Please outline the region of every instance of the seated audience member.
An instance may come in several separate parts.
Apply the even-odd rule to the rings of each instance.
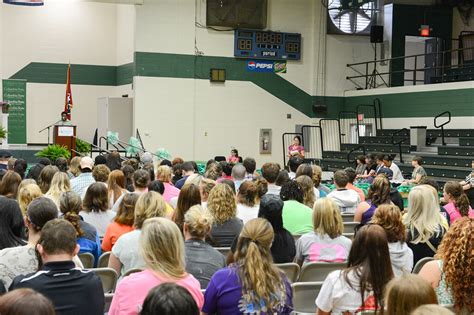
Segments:
[[[352,243],[350,239],[342,235],[344,227],[339,208],[335,202],[330,198],[323,198],[317,200],[314,205],[313,214],[313,223],[314,231],[302,235],[296,242],[296,262],[300,265],[307,262],[343,262],[347,260]]]
[[[95,180],[92,174],[92,170],[94,166],[94,161],[90,157],[86,156],[81,158],[80,163],[80,167],[81,173],[76,177],[71,180],[71,190],[75,192],[80,196],[82,196],[91,184],[95,183]]]
[[[165,188],[162,182],[158,180],[155,180],[151,181],[148,187],[148,191],[154,191],[162,195],[163,195]]]
[[[178,180],[175,184],[176,188],[180,189],[184,186],[185,180],[186,182],[187,177],[195,173],[196,170],[193,164],[193,162],[189,161],[188,162],[184,162],[181,166],[182,172],[182,178]]]
[[[168,166],[163,165],[158,167],[156,173],[157,180],[158,180],[163,183],[164,187],[164,191],[162,195],[166,202],[170,202],[172,198],[180,196],[179,195],[180,190],[173,185],[172,182],[172,169]]]
[[[139,161],[135,158],[130,158],[130,159],[123,161],[122,165],[127,165],[132,166],[132,167],[134,170],[135,171],[139,170]]]
[[[93,177],[97,183],[98,182],[107,183],[109,175],[110,175],[110,169],[104,164],[98,164],[100,165],[95,165],[92,172]]]
[[[356,163],[357,165],[355,170],[356,176],[359,175],[364,175],[364,172],[365,174],[367,168],[366,159],[364,155],[358,155],[356,159]]]
[[[266,220],[258,218],[250,221],[245,225],[239,237],[235,256],[236,262],[229,266],[216,272],[213,276],[205,292],[205,302],[202,310],[202,314],[247,314],[254,313],[277,314],[289,314],[292,309],[292,292],[290,284],[286,277],[273,263],[270,250],[274,236],[271,224]]]
[[[385,302],[387,306],[387,315],[408,315],[419,306],[429,304],[437,304],[438,302],[436,295],[433,289],[429,284],[429,283],[419,276],[409,273],[405,273],[400,277],[392,279],[387,285],[386,292]]]
[[[448,202],[444,207],[448,214],[451,223],[462,217],[467,217],[474,218],[474,212],[469,203],[469,200],[464,191],[460,183],[452,181],[448,181],[445,185],[443,190],[443,194],[444,200]]]
[[[297,156],[292,156],[294,157],[291,157],[288,163],[289,170],[290,170],[289,174],[289,178],[291,179],[295,179],[297,170],[300,165],[303,164],[303,160],[301,157]]]
[[[365,201],[365,196],[363,190],[355,186],[354,183],[356,176],[356,171],[352,168],[348,167],[350,168],[345,168],[344,171],[346,174],[348,178],[348,182],[346,186],[346,189],[353,190],[358,193],[360,199],[360,203],[361,202]]]
[[[474,158],[471,163],[471,167],[472,169],[470,173],[466,176],[464,180],[460,182],[460,183],[470,202],[471,207],[474,208]]]
[[[347,268],[331,272],[327,277],[316,299],[316,305],[318,309],[317,314],[342,314],[346,312],[354,313],[357,312],[381,310],[384,306],[383,299],[386,285],[393,277],[393,273],[390,258],[386,234],[382,227],[375,225],[368,225],[361,228],[355,236],[349,255]]]
[[[314,191],[314,187],[312,179],[309,176],[303,175],[296,178],[296,183],[297,181],[300,185],[303,191],[303,204],[311,208],[314,206],[314,201],[315,203],[316,197]]]
[[[204,177],[197,173],[193,173],[195,174],[190,175],[186,180],[184,185],[193,184],[199,187],[200,181]]]
[[[305,175],[312,179],[313,175],[313,169],[311,165],[310,164],[302,163],[298,168],[296,172],[296,176],[295,179],[301,176]],[[320,197],[320,193],[318,189],[318,188],[313,185],[314,186],[313,189],[315,197],[315,199],[319,198]]]
[[[124,174],[126,183],[125,186],[126,190],[130,192],[134,192],[134,188],[133,179],[135,171],[135,170],[132,166],[128,165],[124,165],[121,169]],[[118,201],[118,199],[115,204],[113,205],[116,205]]]
[[[114,151],[107,155],[106,156],[106,164],[108,168],[112,171],[116,170],[120,170],[122,166],[121,160],[120,153],[116,151]]]
[[[287,171],[285,170],[280,170],[278,174],[277,178],[275,182],[275,186],[276,185],[280,187],[283,186],[284,183],[291,180]]]
[[[192,295],[184,288],[179,285],[172,283],[164,283],[157,286],[150,291],[144,301],[140,315],[154,315],[158,314],[163,315],[200,315],[200,311]]]
[[[366,164],[366,169],[363,175],[357,175],[356,179],[357,178],[366,183],[371,183],[376,175],[377,166],[378,166],[376,162],[376,154],[372,153],[368,154],[365,158]]]
[[[51,183],[51,184],[49,189],[44,196],[51,199],[56,205],[59,210],[59,202],[61,194],[65,192],[71,191],[69,178],[67,174],[63,172],[56,172],[53,177]]]
[[[216,184],[216,181],[208,178],[203,177],[200,182],[199,187],[199,189],[201,197],[201,204],[204,209],[208,208],[207,207],[207,203],[210,191],[213,189]]]
[[[8,198],[13,199],[17,199],[18,189],[19,186],[22,180],[20,175],[13,171],[7,171],[0,182],[0,195],[2,195]]]
[[[286,182],[281,189],[280,198],[284,201],[283,214],[283,222],[285,229],[289,231],[293,235],[300,235],[312,231],[312,209],[303,204],[304,193],[300,185],[295,181]]]
[[[256,168],[256,162],[254,158],[248,157],[243,160],[243,166],[244,166],[246,170],[246,174],[245,179],[248,180],[253,180]]]
[[[425,177],[427,177],[427,174],[423,167],[422,168],[423,161],[422,157],[417,156],[413,157],[413,158],[411,163],[414,168],[412,175],[410,180],[404,182],[404,183],[413,184],[419,184],[421,180]]]
[[[433,257],[447,229],[447,223],[439,211],[439,205],[433,192],[432,187],[425,185],[421,185],[413,187],[408,196],[408,211],[403,217],[403,222],[407,229],[407,245],[412,249],[414,257],[414,266],[421,259],[425,257]]]
[[[440,305],[434,304],[426,304],[418,307],[409,314],[414,315],[454,315],[454,313],[452,312],[447,308]]]
[[[375,155],[376,171],[376,175],[378,175],[380,173],[381,169],[385,168],[384,162],[383,161],[384,155],[379,153]]]
[[[12,155],[9,151],[1,149],[0,150],[0,170],[8,170],[8,162]]]
[[[193,184],[185,184],[182,188],[179,194],[178,200],[177,201],[177,205],[175,209],[173,220],[177,225],[182,232],[184,219],[185,214],[192,206],[201,204],[201,197],[199,187]]]
[[[57,172],[59,172],[59,170],[56,166],[48,165],[42,169],[40,173],[37,181],[38,185],[44,194],[46,194],[50,187],[52,179]]]
[[[107,161],[105,156],[100,154],[96,156],[94,160],[94,164],[95,166],[102,165],[106,165]]]
[[[80,162],[81,158],[80,156],[76,156],[71,159],[67,173],[70,179],[77,177],[80,173]]]
[[[96,228],[90,224],[81,220],[79,214],[82,208],[82,202],[80,196],[73,192],[66,192],[61,194],[59,201],[60,207],[59,206],[60,212],[63,214],[63,218],[71,223],[74,227],[76,231],[77,243],[80,247],[79,253],[90,253],[94,255],[96,264],[101,254],[101,246],[99,236]]]
[[[322,176],[322,170],[320,166],[313,164],[312,166],[311,164],[312,171],[312,175],[311,177],[313,181],[314,186],[319,192],[319,197],[325,197],[330,193],[330,189],[327,187],[321,184]]]
[[[389,181],[386,176],[382,175],[378,175],[373,181],[369,189],[367,199],[366,201],[360,203],[356,210],[354,217],[354,222],[359,222],[362,224],[367,224],[372,218],[378,206],[391,203],[390,194],[390,185]]]
[[[90,224],[96,228],[99,234],[99,237],[104,237],[107,227],[113,220],[116,214],[116,213],[108,209],[108,196],[107,187],[102,183],[93,183],[88,187],[84,198],[83,207],[82,211],[79,214],[83,219],[86,222]]]
[[[7,294],[0,297],[0,314],[5,315],[28,315],[33,314],[32,311],[33,309],[35,315],[56,315],[52,302],[43,295],[31,289],[24,288],[26,289],[21,289],[15,290]]]
[[[205,242],[205,238],[212,226],[212,218],[205,212],[201,206],[195,205],[189,209],[185,216],[183,231],[185,242],[186,271],[195,277],[199,281],[201,288],[205,289],[213,274],[218,270],[222,268],[226,265],[224,256],[210,245]]]
[[[237,217],[242,220],[243,224],[244,224],[250,220],[258,217],[259,206],[260,205],[256,203],[257,199],[258,189],[256,184],[252,181],[244,181],[241,185],[239,190],[237,194]]]
[[[356,209],[360,202],[360,198],[357,192],[353,190],[345,188],[349,182],[347,173],[343,170],[339,170],[334,173],[334,181],[336,188],[335,190],[328,194],[328,198],[333,199],[340,208],[341,213],[355,213]]]
[[[406,243],[407,236],[405,227],[402,221],[401,212],[397,206],[385,204],[378,207],[371,221],[372,224],[380,225],[385,231],[387,235],[390,256],[394,275],[398,277],[405,273],[410,273],[413,267],[413,253]]]
[[[244,181],[246,172],[245,167],[241,164],[237,164],[233,166],[231,175],[235,185],[236,189],[236,191],[238,191],[241,184]]]
[[[183,177],[182,175],[183,171],[182,168],[182,164],[185,162],[180,162],[182,163],[177,163],[172,165],[172,184],[175,185]]]
[[[15,200],[10,199],[0,195],[0,250],[11,247],[22,246],[26,244],[25,239],[25,226],[21,211],[18,204]]]
[[[428,281],[435,290],[440,304],[453,304],[457,314],[472,314],[474,311],[474,301],[473,297],[474,287],[474,270],[473,266],[474,256],[474,218],[463,217],[457,220],[453,224],[441,242],[434,260],[425,264],[419,274],[423,278]]]
[[[280,170],[280,166],[276,163],[264,163],[261,170],[262,172],[262,177],[266,180],[268,184],[267,189],[267,194],[272,194],[279,195],[280,193],[281,187],[277,186],[275,183],[278,176]]]
[[[236,217],[237,210],[237,206],[234,194],[229,186],[219,182],[210,192],[208,202],[207,209],[212,217],[213,223],[210,234],[212,245],[218,247],[230,247],[235,237],[241,232],[243,225],[242,221]]]
[[[214,161],[215,162],[210,163],[206,168],[206,170],[204,174],[204,177],[215,181],[219,179],[222,175],[222,166]]]
[[[224,161],[219,162],[219,163],[222,167],[222,174],[221,178],[224,179],[232,180],[232,171],[234,164],[228,163]]]
[[[399,167],[393,162],[393,158],[392,157],[388,155],[384,155],[383,160],[384,166],[387,168],[391,169],[393,173],[391,183],[397,184],[397,185],[401,184],[404,180],[402,173]]]
[[[440,208],[440,213],[442,214],[443,218],[447,220],[448,227],[451,225],[450,218],[446,210],[441,204],[439,198],[438,192],[440,189],[438,182],[432,179],[425,177],[424,179],[420,181],[420,185],[427,185],[432,187],[433,189],[432,190],[435,196],[436,202],[439,204]]]
[[[139,240],[143,223],[146,219],[154,217],[164,217],[166,213],[166,203],[161,195],[155,192],[148,192],[139,196],[139,197],[135,205],[134,222],[134,226],[135,230],[121,235],[112,248],[112,253],[109,260],[109,267],[115,269],[117,273],[123,275],[127,271],[134,268],[143,268],[145,264],[138,247]]]
[[[262,177],[258,177],[257,179],[256,177],[253,181],[257,186],[257,196],[256,203],[259,203],[261,199],[268,191],[268,184],[266,180]],[[278,195],[277,195],[278,197],[280,196]]]
[[[144,170],[136,170],[133,174],[133,193],[140,195],[145,193],[148,192],[148,187],[150,183],[150,179],[149,172],[148,172]],[[111,210],[114,212],[117,212],[123,198],[125,194],[122,194],[117,200]]]
[[[39,187],[39,186],[34,183],[29,183],[31,184],[26,184],[22,186],[22,184],[21,183],[19,188],[17,200],[20,207],[21,212],[24,216],[26,214],[26,210],[29,204],[35,199],[42,196],[43,195]],[[29,180],[25,180],[23,181],[27,181]]]
[[[28,229],[28,242],[24,244],[23,240],[17,240],[22,242],[13,243],[10,239],[10,247],[0,250],[0,279],[7,289],[13,280],[18,275],[31,273],[37,270],[38,266],[38,260],[35,251],[36,245],[40,236],[40,231],[47,222],[58,217],[58,209],[53,202],[45,197],[38,198],[31,202],[25,215],[25,223]],[[1,241],[7,241],[9,236],[2,233]],[[0,205],[0,216],[8,211]],[[4,217],[0,219],[0,226],[4,223],[8,224]],[[6,226],[1,226],[0,232],[5,230]]]
[[[26,160],[22,159],[17,159],[14,164],[14,166],[13,171],[20,175],[21,179],[23,180],[25,177],[26,172],[28,168],[28,165]],[[66,161],[66,168],[67,166],[67,159]]]
[[[58,314],[95,314],[99,315],[104,313],[104,297],[102,284],[100,278],[92,271],[81,270],[76,268],[72,258],[79,252],[79,246],[76,242],[76,232],[72,224],[67,221],[58,219],[54,219],[47,222],[42,229],[40,238],[36,247],[42,261],[42,268],[38,272],[26,275],[17,276],[10,287],[10,291],[21,288],[31,288],[44,295],[51,300]]]
[[[199,308],[203,305],[203,296],[200,290],[200,284],[194,277],[186,272],[185,267],[184,246],[182,234],[178,227],[170,220],[163,218],[152,218],[145,221],[143,225],[143,230],[140,240],[140,246],[146,266],[144,271],[132,274],[124,278],[118,285],[111,304],[109,312],[110,315],[123,314],[138,314],[143,302],[150,290],[159,285],[166,282],[171,283],[175,283],[186,289],[192,296]]]
[[[108,198],[109,202],[108,207],[111,209],[116,202],[122,195],[123,194],[127,193],[127,191],[125,187],[126,183],[125,177],[124,173],[120,170],[113,170],[109,175],[107,180]]]

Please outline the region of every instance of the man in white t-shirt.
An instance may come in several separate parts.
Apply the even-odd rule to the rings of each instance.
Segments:
[[[397,184],[401,184],[404,180],[402,173],[399,167],[395,164],[390,156],[386,155],[385,155],[383,159],[384,166],[391,169],[393,173],[391,182]]]

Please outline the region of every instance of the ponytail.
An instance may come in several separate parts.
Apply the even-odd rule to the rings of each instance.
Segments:
[[[83,236],[84,235],[84,231],[81,229],[80,224],[81,219],[80,216],[76,213],[72,211],[71,211],[64,213],[64,219],[70,222],[74,227],[76,231],[76,234],[78,238]]]
[[[462,187],[460,183],[452,181],[448,181],[445,185],[444,189],[447,194],[451,195],[451,196],[454,200],[455,206],[463,217],[468,215],[470,204],[469,200],[467,196],[464,192]]]
[[[469,200],[466,194],[463,192],[461,195],[456,198],[455,199],[455,203],[461,215],[461,216],[465,217],[468,216],[470,204]]]

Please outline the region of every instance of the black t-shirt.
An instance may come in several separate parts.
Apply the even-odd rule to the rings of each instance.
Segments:
[[[70,261],[54,262],[46,263],[40,271],[26,275],[17,276],[13,281],[10,287],[9,291],[20,288],[30,288],[44,295],[51,300],[55,308],[56,314],[61,315],[80,315],[84,314],[93,315],[104,315],[104,294],[102,284],[100,279],[93,271],[76,268],[74,262]]]
[[[418,237],[418,231],[414,230],[413,236],[409,228],[408,229],[407,244],[409,248],[411,248],[413,252],[414,263],[413,266],[415,266],[417,262],[423,258],[428,257],[433,257],[435,253],[430,247],[427,243],[419,243],[415,244],[410,241]],[[443,237],[446,231],[442,226],[439,226],[439,232],[435,233],[429,240],[430,244],[436,249],[437,249],[442,240]]]
[[[293,262],[294,258],[296,254],[296,248],[294,239],[292,235],[285,229],[275,232],[274,240],[271,249],[271,251],[274,263],[286,263]],[[238,241],[238,237],[236,237],[231,245],[231,249],[232,253],[235,253]]]

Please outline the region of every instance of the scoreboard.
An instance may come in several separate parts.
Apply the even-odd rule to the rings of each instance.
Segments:
[[[235,30],[234,49],[234,56],[238,58],[264,59],[277,60],[300,60],[301,54],[301,34],[297,33],[288,33],[254,30]]]

